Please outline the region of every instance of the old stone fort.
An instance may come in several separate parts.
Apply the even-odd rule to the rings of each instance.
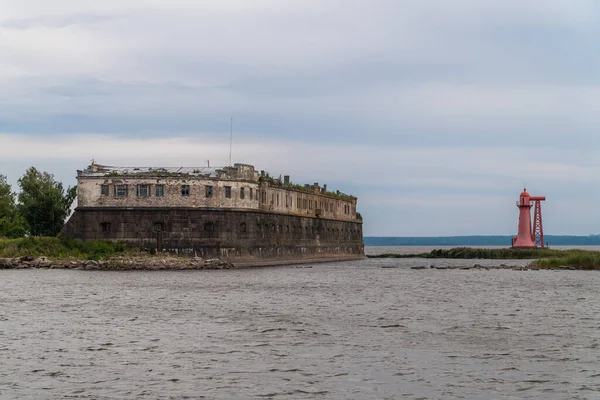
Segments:
[[[263,171],[259,173],[252,165],[242,164],[219,168],[128,168],[104,166],[93,163],[85,169],[77,171],[78,194],[77,207],[63,230],[63,235],[86,240],[104,240],[123,241],[132,246],[180,253],[206,258],[218,258],[240,263],[306,260],[352,259],[364,257],[362,220],[356,210],[357,198],[337,191],[328,191],[326,184],[297,185],[290,182],[290,178],[275,179]]]

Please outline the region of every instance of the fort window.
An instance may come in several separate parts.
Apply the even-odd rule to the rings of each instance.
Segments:
[[[240,189],[240,199],[244,199],[245,197],[244,189],[246,188],[242,187]]]
[[[155,193],[156,197],[164,197],[164,185],[162,184],[158,184],[157,186],[156,184]]]
[[[272,206],[275,202],[275,195],[273,192],[271,200],[271,204]]]
[[[185,197],[189,196],[190,194],[190,186],[188,185],[181,185],[181,195]]]
[[[308,208],[308,201],[305,197],[305,199],[303,199],[303,208],[306,209]]]
[[[109,222],[103,222],[101,223],[100,224],[101,232],[110,232],[111,230],[111,223]]]
[[[253,200],[253,188],[250,188],[249,191],[249,199],[252,200]]]
[[[109,185],[105,184],[101,185],[101,196],[109,196]]]
[[[157,232],[163,232],[164,230],[164,224],[161,222],[155,222],[154,225],[154,231]]]
[[[127,185],[126,185],[120,184],[122,185],[115,185],[115,197],[127,197],[128,193],[128,189]]]
[[[280,204],[280,198],[279,194],[277,194],[276,199],[277,201],[276,202],[278,207]]]
[[[225,186],[225,197],[227,198],[231,198],[231,188],[232,190],[231,186]]]
[[[266,204],[267,200],[265,199],[267,199],[266,195],[266,191],[263,190],[262,193],[262,203],[265,204]]]
[[[208,232],[210,232],[214,231],[214,224],[212,222],[208,222],[204,224],[204,230]]]
[[[150,197],[150,185],[146,184],[140,184],[142,185],[137,185],[137,196],[140,197]]]
[[[205,197],[208,198],[212,197],[213,193],[213,186],[209,185],[206,185],[205,188]]]
[[[247,231],[247,227],[246,223],[241,223],[240,226],[240,232],[242,233],[246,233]]]

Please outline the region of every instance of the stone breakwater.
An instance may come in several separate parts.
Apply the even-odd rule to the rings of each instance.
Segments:
[[[161,270],[226,269],[236,268],[233,264],[216,259],[190,258],[162,255],[158,256],[121,256],[99,261],[91,260],[51,260],[46,257],[41,257],[35,258],[28,256],[16,258],[0,258],[0,269],[68,269],[91,270]]]

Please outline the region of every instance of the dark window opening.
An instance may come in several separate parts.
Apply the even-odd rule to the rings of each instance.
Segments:
[[[105,184],[107,185],[102,184],[104,185],[101,185],[101,196],[109,196],[109,189],[110,191],[109,185]]]
[[[163,232],[164,230],[164,224],[161,222],[155,222],[154,225],[154,231],[157,232]]]
[[[207,185],[205,187],[205,197],[209,198],[212,197],[213,193],[213,186]]]
[[[157,186],[156,184],[155,193],[156,197],[164,197],[164,185],[162,184],[158,184]]]
[[[231,198],[231,186],[225,186],[225,197],[227,198]]]
[[[104,223],[100,223],[101,231],[104,232],[110,232],[111,230],[111,223],[109,222],[102,222]]]
[[[242,187],[240,189],[240,199],[244,199],[245,197],[244,189],[246,188]]]
[[[214,224],[211,222],[207,222],[206,224],[205,222],[204,229],[205,231],[210,232],[214,231]]]
[[[240,226],[240,232],[242,233],[246,233],[247,231],[247,227],[246,223],[241,223]]]
[[[190,195],[190,186],[188,185],[182,185],[181,188],[181,195],[186,197]]]
[[[146,184],[140,184],[142,185],[137,185],[136,190],[137,188],[137,196],[140,197],[150,197],[150,185]]]
[[[115,197],[127,197],[128,195],[128,189],[127,185],[126,185],[120,184],[122,185],[115,185]]]

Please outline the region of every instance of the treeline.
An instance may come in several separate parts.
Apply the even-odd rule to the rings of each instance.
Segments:
[[[0,174],[0,237],[11,238],[17,238],[27,236],[56,236],[61,230],[69,213],[71,205],[76,197],[76,186],[65,189],[62,183],[55,180],[54,175],[30,167],[18,181],[19,193],[14,193],[5,175]]]

